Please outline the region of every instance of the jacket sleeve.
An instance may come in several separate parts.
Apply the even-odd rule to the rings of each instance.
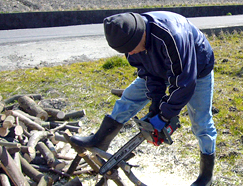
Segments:
[[[167,74],[169,85],[169,94],[167,100],[163,100],[160,107],[162,118],[169,119],[174,116],[178,115],[182,108],[188,103],[192,96],[194,92],[196,84],[197,72],[197,65],[196,54],[193,37],[192,33],[188,31],[182,31],[172,36],[169,31],[164,30],[163,38],[164,42],[163,41],[164,46],[163,47],[167,54],[167,59],[165,62],[168,69]]]

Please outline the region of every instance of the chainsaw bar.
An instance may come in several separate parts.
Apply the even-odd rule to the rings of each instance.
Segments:
[[[115,167],[118,163],[125,159],[134,149],[142,143],[145,139],[142,133],[140,132],[130,140],[122,147],[100,168],[99,172],[102,176],[103,175],[108,171]]]

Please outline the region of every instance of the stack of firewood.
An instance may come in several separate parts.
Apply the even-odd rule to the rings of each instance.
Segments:
[[[73,180],[69,177],[75,175],[75,171],[80,170],[83,165],[81,164],[86,164],[75,157],[75,153],[80,155],[68,139],[67,136],[73,133],[80,133],[80,120],[78,120],[86,114],[84,110],[67,113],[64,112],[55,108],[45,108],[39,104],[40,100],[43,100],[42,96],[38,94],[32,94],[30,95],[17,95],[3,101],[0,95],[0,169],[0,185],[5,186],[13,185],[17,186],[38,185],[36,186],[57,185],[61,178],[66,177],[72,180],[64,184],[67,186],[70,185],[83,185],[77,175]],[[69,154],[70,150],[74,150],[74,158]],[[71,167],[72,163],[76,166]]]

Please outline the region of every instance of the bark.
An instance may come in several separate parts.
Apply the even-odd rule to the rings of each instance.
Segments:
[[[1,162],[0,164],[2,168],[11,180],[15,186],[29,186],[28,182],[27,181],[24,177],[22,173],[19,169],[16,168],[17,166],[14,161],[10,155],[7,151],[5,147],[0,146],[0,156]]]
[[[35,182],[39,183],[41,179],[41,178],[45,175],[30,165],[24,158],[20,156],[20,159],[22,167],[23,172],[30,178],[32,178]],[[49,177],[49,182],[52,183],[52,179],[50,178]]]
[[[54,156],[57,157],[57,153],[54,145],[50,140],[51,139],[47,139],[46,141],[45,139],[45,143]]]
[[[60,120],[64,118],[65,117],[65,113],[64,112],[57,109],[51,108],[44,108],[44,109],[51,117],[52,118],[55,120]]]
[[[50,167],[53,167],[55,169],[60,170],[64,168],[65,164],[61,162],[56,158],[55,157],[53,154],[45,144],[46,143],[40,142],[39,141],[36,147],[36,149],[40,151],[40,152],[43,156],[46,161],[47,161],[47,165]]]
[[[18,101],[19,98],[25,95],[16,95],[12,97],[5,100],[4,99],[5,104],[15,103],[13,102]],[[41,100],[42,96],[39,94],[28,94],[24,96],[28,96],[31,97],[35,100]]]
[[[31,129],[34,130],[44,131],[45,129],[37,123],[33,121],[25,116],[13,110],[10,110],[6,112],[6,115],[12,115],[19,118],[20,121],[22,122]]]
[[[68,121],[67,125],[81,127],[82,123],[81,121]],[[50,124],[51,128],[54,128],[59,125],[63,123],[65,121],[51,121]],[[66,120],[65,122],[67,122]]]
[[[48,119],[48,115],[46,111],[44,110],[38,105],[36,103],[34,100],[27,96],[23,96],[18,99],[18,102],[20,106],[24,111],[33,116],[39,117],[41,119],[45,121]]]
[[[61,120],[65,120],[63,121],[68,120],[82,117],[86,115],[85,110],[80,110],[82,111],[76,111],[65,114],[65,117]]]
[[[28,147],[32,147],[34,150],[37,144],[40,140],[43,140],[52,135],[47,131],[35,131],[30,137],[27,145]],[[34,153],[30,154],[31,161],[32,160],[34,159],[36,154]]]
[[[20,110],[15,110],[13,111],[17,112],[22,115],[30,119],[36,123],[41,124],[42,122],[42,120],[40,118],[30,115],[27,113]]]

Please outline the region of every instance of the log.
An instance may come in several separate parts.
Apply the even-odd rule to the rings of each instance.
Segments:
[[[5,100],[4,99],[5,104],[15,103],[13,102],[18,101],[19,98],[23,96],[27,96],[31,97],[35,100],[41,100],[42,96],[39,94],[27,94],[25,95],[15,95],[10,98],[9,98]]]
[[[48,148],[45,144],[46,143],[40,142],[39,141],[36,147],[36,149],[40,151],[40,152],[43,156],[46,161],[47,161],[47,165],[50,167],[53,167],[55,169],[60,170],[64,168],[65,166],[65,164],[59,161]]]
[[[82,184],[79,178],[77,177],[76,177],[70,181],[63,186],[75,186],[73,185],[78,186],[82,186]]]
[[[48,114],[49,115],[55,120],[59,120],[64,118],[65,117],[65,113],[62,111],[57,109],[51,108],[44,108],[44,109]]]
[[[8,128],[6,128],[0,127],[0,136],[4,137],[7,136],[9,132]]]
[[[45,142],[46,145],[55,157],[57,158],[57,154],[54,144],[49,140],[51,139],[46,139]]]
[[[39,183],[41,179],[41,178],[45,175],[33,167],[21,156],[20,155],[20,159],[23,172],[30,178],[32,178],[35,182]],[[51,178],[49,179],[50,183],[52,183],[52,179]]]
[[[6,116],[5,114],[0,114],[0,118],[1,122],[5,120]]]
[[[63,126],[61,125],[64,125],[56,122],[51,122],[50,125],[51,128],[55,128],[59,127],[58,130],[65,130],[67,129],[71,132],[80,133],[82,130],[80,126],[74,126],[70,125],[70,123],[72,124],[71,122],[67,122],[66,121],[65,126]],[[77,125],[79,124],[77,123],[73,123]],[[60,126],[61,126],[62,126],[61,128]]]
[[[99,167],[90,159],[86,153],[85,154],[86,149],[82,148],[79,146],[73,143],[70,139],[70,135],[69,135],[66,133],[63,134],[63,135],[68,142],[69,143],[71,144],[72,148],[76,149],[75,150],[78,154],[78,155],[84,159],[97,174],[99,171]],[[75,166],[75,170],[76,168],[78,164],[75,164],[76,167]],[[74,169],[73,167],[72,170]],[[71,173],[70,174],[71,176]]]
[[[2,101],[0,101],[0,114],[5,108],[5,103]]]
[[[3,186],[11,186],[10,182],[9,181],[8,176],[5,174],[0,174],[0,185]]]
[[[27,113],[20,110],[14,110],[14,111],[19,113],[24,116],[30,119],[36,123],[41,124],[42,122],[42,120],[40,118],[30,115]]]
[[[65,114],[65,116],[62,120],[66,121],[67,120],[78,118],[82,117],[86,115],[84,108],[83,110],[79,111],[75,111]]]
[[[34,131],[32,135],[31,135],[27,144],[28,147],[32,147],[34,150],[37,144],[40,140],[43,140],[49,137],[50,136],[52,136],[52,134],[51,134],[47,131],[35,131],[35,133]],[[32,160],[35,158],[35,153],[34,153],[30,154],[31,161]]]
[[[7,151],[5,147],[0,146],[0,157],[1,161],[0,164],[2,168],[11,180],[15,186],[29,186],[28,182],[27,181],[20,170],[16,168],[17,166],[14,161],[10,155]]]
[[[7,117],[9,115],[11,115],[17,117],[18,117],[21,122],[22,122],[31,129],[34,130],[44,131],[45,129],[37,123],[33,121],[25,116],[13,110],[10,110],[6,112]]]
[[[20,171],[21,173],[22,171],[22,169],[20,159],[20,153],[18,152],[16,152],[13,157],[13,159],[16,165],[17,165],[16,169],[17,167]]]
[[[82,122],[80,121],[68,121],[67,125],[75,126],[80,127],[82,126]],[[52,128],[56,128],[54,127],[58,126],[64,122],[62,121],[51,121],[50,123],[50,127]],[[67,122],[66,120],[65,122]]]
[[[48,119],[48,115],[46,111],[44,110],[38,105],[37,104],[34,100],[27,96],[23,96],[19,98],[18,101],[19,104],[22,109],[29,114],[40,118],[41,119],[45,121]]]
[[[124,89],[113,89],[112,88],[111,93],[118,96],[119,97],[121,97],[123,93]]]
[[[50,181],[50,177],[46,176],[42,176],[42,177],[39,182],[37,186],[51,186],[52,184]]]
[[[17,143],[4,141],[0,141],[0,146],[3,146],[7,148],[21,148],[21,144]]]
[[[4,121],[3,120],[3,124],[2,127],[5,128],[10,128],[14,126],[15,121],[15,117],[11,115],[8,115]]]

